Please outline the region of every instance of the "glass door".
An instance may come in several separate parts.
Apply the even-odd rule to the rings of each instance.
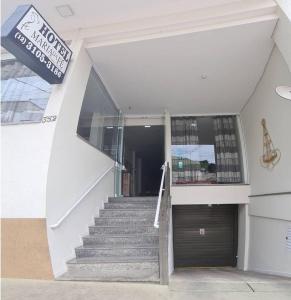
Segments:
[[[121,111],[119,113],[117,129],[117,142],[116,147],[117,145],[116,152],[115,168],[114,183],[114,188],[115,192],[114,192],[116,197],[121,196],[122,196],[122,172],[124,168],[123,163],[123,146],[124,126],[124,117]]]

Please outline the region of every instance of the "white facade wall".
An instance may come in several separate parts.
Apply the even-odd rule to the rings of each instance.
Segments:
[[[285,238],[287,233],[287,229],[291,225],[290,221],[268,218],[263,218],[256,216],[250,216],[250,229],[249,268],[250,270],[265,273],[291,277],[291,251],[287,249]]]
[[[175,205],[200,204],[246,204],[249,202],[248,198],[250,189],[248,185],[199,185],[195,186],[172,186],[171,190],[172,198],[172,204]]]
[[[249,214],[248,216],[249,205],[247,204],[239,204],[238,207],[238,239],[237,260],[237,268],[241,270],[246,270],[248,269],[249,247]]]
[[[291,45],[290,41],[291,31],[291,2],[289,2],[289,11],[287,16],[282,10],[279,10],[279,15],[280,17],[277,24],[273,37],[276,44],[283,56],[288,66],[290,73],[291,71]]]
[[[47,182],[46,207],[46,212],[48,231],[48,238],[52,265],[55,277],[60,275],[66,271],[66,261],[74,257],[74,248],[81,245],[81,236],[88,234],[88,226],[94,224],[94,216],[98,215],[98,210],[102,207],[108,196],[112,196],[114,192],[114,176],[113,172],[108,173],[99,185],[97,185],[77,208],[68,217],[58,228],[52,229],[50,226],[54,224],[78,201],[80,197],[94,182],[98,177],[115,164],[113,160],[78,137],[76,132],[81,108],[89,74],[92,66],[92,63],[83,46],[82,41],[78,41],[72,44],[72,49],[74,54],[70,71],[62,85],[63,95],[54,137],[51,150]]]
[[[2,142],[1,148],[2,152],[1,162],[2,160],[1,171],[1,209],[2,207],[1,218],[45,218],[46,210],[45,196],[47,171],[50,153],[50,148],[53,132],[53,123],[38,123],[36,124],[10,125],[1,127]]]
[[[280,97],[275,92],[276,85],[291,85],[291,75],[287,64],[278,48],[275,46],[265,71],[254,93],[241,113],[245,133],[248,157],[250,177],[251,191],[253,195],[270,193],[287,192],[291,190],[291,141],[290,137],[291,121],[291,102]],[[291,276],[291,251],[287,249],[286,244],[287,229],[291,226],[291,195],[283,195],[280,196],[251,197],[249,212],[250,216],[249,269],[256,271],[288,276]],[[262,118],[266,119],[268,129],[274,144],[281,152],[281,159],[272,171],[261,167],[259,160],[263,150],[262,137],[262,127],[260,122]]]

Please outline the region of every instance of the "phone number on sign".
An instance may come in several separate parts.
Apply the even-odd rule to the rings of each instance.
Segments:
[[[45,64],[48,69],[55,75],[59,78],[62,76],[62,72],[56,67],[55,66],[50,60],[46,60],[46,57],[44,53],[40,50],[31,42],[24,36],[19,32],[18,31],[15,35],[15,39],[19,40],[20,43],[26,47],[26,49],[30,51],[35,57],[39,59],[40,62]]]

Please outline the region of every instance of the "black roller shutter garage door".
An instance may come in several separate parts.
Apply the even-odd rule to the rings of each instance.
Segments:
[[[173,209],[174,258],[175,267],[208,266],[236,266],[237,242],[237,205],[175,205]]]

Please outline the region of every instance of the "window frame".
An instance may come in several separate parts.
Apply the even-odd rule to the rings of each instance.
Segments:
[[[171,173],[171,186],[177,187],[196,186],[233,186],[248,185],[248,178],[247,159],[246,154],[245,139],[241,122],[240,114],[236,113],[217,113],[215,114],[176,114],[170,115],[169,130],[170,128],[170,144],[171,150],[170,148],[171,157],[170,155]],[[239,162],[241,177],[241,182],[219,183],[220,182],[212,183],[206,183],[200,182],[194,183],[177,183],[173,182],[173,178],[172,173],[173,169],[172,162],[172,118],[178,118],[191,117],[195,118],[210,117],[214,118],[217,117],[234,117],[235,123],[235,132],[237,140],[237,148],[239,156]],[[215,161],[216,159],[216,149],[215,151]]]

